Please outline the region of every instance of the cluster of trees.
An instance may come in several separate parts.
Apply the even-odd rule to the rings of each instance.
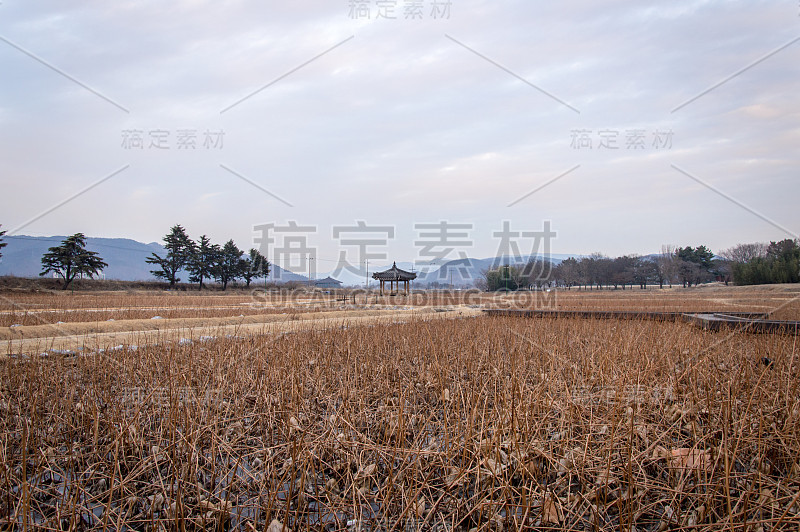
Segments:
[[[483,272],[483,279],[479,280],[478,287],[493,291],[514,291],[525,288],[533,284],[530,278],[534,277],[526,272],[527,267],[523,267],[518,265],[505,265],[495,269],[493,269]]]
[[[163,258],[155,253],[146,259],[148,263],[157,265],[159,269],[150,271],[156,276],[169,282],[172,289],[180,280],[178,273],[185,270],[189,272],[189,281],[198,283],[201,290],[205,281],[212,279],[220,283],[224,291],[230,282],[243,279],[249,288],[251,281],[262,277],[266,278],[270,271],[270,265],[266,258],[255,249],[251,249],[247,255],[230,240],[222,246],[211,243],[210,239],[204,235],[196,242],[190,239],[182,226],[176,224],[164,238],[166,252]],[[50,247],[41,259],[42,267],[41,277],[55,272],[62,280],[62,289],[66,290],[73,280],[80,276],[92,278],[102,272],[108,265],[97,253],[86,249],[86,237],[81,232],[66,238],[59,246]],[[0,234],[0,249],[7,244],[2,241],[3,230]]]
[[[569,258],[556,265],[544,260],[534,260],[524,265],[508,265],[484,272],[483,277],[478,283],[478,287],[490,290],[514,290],[555,286],[593,288],[614,287],[623,289],[637,285],[643,289],[649,284],[657,284],[662,288],[667,284],[680,283],[685,287],[717,279],[728,282],[729,276],[726,260],[714,259],[714,255],[705,245],[681,247],[663,246],[661,253],[655,256],[642,257],[637,255],[629,255],[613,258],[597,253],[579,259]]]
[[[723,251],[719,254],[728,261],[730,269],[734,282],[741,285],[782,283],[793,283],[800,282],[800,240],[786,239],[778,242],[742,244]]]
[[[230,282],[240,279],[244,280],[247,286],[255,279],[268,277],[270,270],[270,263],[257,249],[250,249],[246,255],[231,239],[223,245],[213,244],[206,235],[202,235],[196,242],[191,239],[181,225],[174,225],[163,239],[166,252],[163,257],[155,253],[146,259],[146,263],[155,265],[157,269],[150,271],[153,275],[168,282],[171,289],[181,280],[178,276],[181,271],[189,272],[189,282],[199,283],[199,289],[202,290],[204,281],[213,280],[220,283],[224,291]]]

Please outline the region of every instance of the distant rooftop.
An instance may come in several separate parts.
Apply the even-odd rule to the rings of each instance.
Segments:
[[[342,282],[333,278],[329,276],[325,278],[315,281],[315,285],[340,285],[343,283]]]

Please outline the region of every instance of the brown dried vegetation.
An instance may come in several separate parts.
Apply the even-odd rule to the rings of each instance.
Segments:
[[[796,337],[705,332],[683,323],[484,317],[347,328],[125,349],[92,355],[0,360],[0,528],[178,530],[494,530],[527,528],[561,530],[797,530],[800,525],[800,388]]]

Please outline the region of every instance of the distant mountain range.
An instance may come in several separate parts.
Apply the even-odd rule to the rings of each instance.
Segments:
[[[87,237],[87,248],[98,253],[109,264],[102,274],[108,279],[134,281],[155,280],[150,271],[154,267],[145,261],[153,252],[162,255],[166,252],[161,244],[154,242],[145,244],[134,240],[121,238],[101,238]],[[397,262],[398,268],[418,273],[417,283],[425,285],[437,282],[442,285],[451,283],[457,286],[471,286],[483,271],[507,264],[524,264],[534,256],[512,257],[503,256],[483,259],[463,258],[420,268],[409,262]],[[19,235],[3,237],[7,245],[0,252],[0,275],[12,275],[20,277],[37,277],[41,269],[41,258],[49,248],[60,244],[67,237],[63,236],[39,237]],[[342,282],[344,286],[364,286],[365,276],[346,269],[317,273],[313,277],[319,279],[330,276]],[[273,265],[270,280],[281,282],[307,282],[309,278]],[[569,257],[580,257],[580,255],[554,254],[549,257],[555,265]],[[390,268],[390,264],[370,266],[370,281],[372,273]],[[185,282],[188,276],[185,271],[181,278]]]
[[[109,266],[103,272],[106,278],[131,281],[152,280],[153,277],[149,270],[153,267],[144,261],[152,253],[163,254],[164,248],[158,243],[144,244],[134,240],[118,238],[98,238],[88,237],[86,241],[87,249],[97,252]],[[42,270],[41,258],[50,247],[57,246],[67,237],[63,236],[41,237],[23,236],[7,236],[3,239],[8,245],[1,250],[0,267],[0,275],[13,275],[21,277],[37,277]]]
[[[155,242],[147,244],[130,239],[116,238],[101,238],[87,237],[86,242],[87,249],[97,252],[108,265],[102,273],[106,279],[133,281],[156,280],[150,271],[154,266],[146,263],[146,258],[153,253],[164,255],[165,250],[161,244]],[[67,237],[63,236],[38,237],[20,235],[2,237],[7,246],[0,250],[0,275],[12,275],[20,277],[37,277],[41,271],[41,258],[50,247],[57,246]],[[306,282],[308,278],[274,266],[272,275],[279,270],[281,282],[297,281]],[[184,272],[180,276],[183,282],[187,281],[188,275]]]

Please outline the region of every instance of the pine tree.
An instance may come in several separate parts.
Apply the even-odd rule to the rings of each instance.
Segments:
[[[194,248],[194,252],[190,258],[186,267],[190,274],[189,278],[190,282],[199,282],[199,289],[202,290],[204,279],[213,279],[215,268],[222,251],[219,245],[211,244],[210,240],[206,235],[202,235]]]
[[[249,255],[244,261],[242,275],[248,288],[253,279],[262,278],[267,278],[270,271],[270,264],[264,256],[255,248],[251,248],[249,251]]]
[[[242,258],[243,253],[235,244],[233,240],[229,240],[223,247],[218,259],[215,270],[215,277],[222,285],[223,291],[226,290],[228,283],[243,276],[243,272],[244,266]]]
[[[164,279],[170,283],[170,290],[181,280],[177,275],[182,268],[186,267],[194,252],[195,246],[194,242],[189,238],[184,228],[180,225],[174,225],[163,240],[165,243],[164,247],[167,251],[163,258],[154,252],[146,261],[147,263],[157,265],[159,269],[150,271],[154,276]]]
[[[79,275],[86,275],[91,278],[108,266],[96,252],[86,250],[85,236],[81,232],[64,239],[61,246],[51,247],[41,260],[43,267],[40,277],[52,272],[56,273],[65,281],[61,290],[66,290],[69,284]]]

